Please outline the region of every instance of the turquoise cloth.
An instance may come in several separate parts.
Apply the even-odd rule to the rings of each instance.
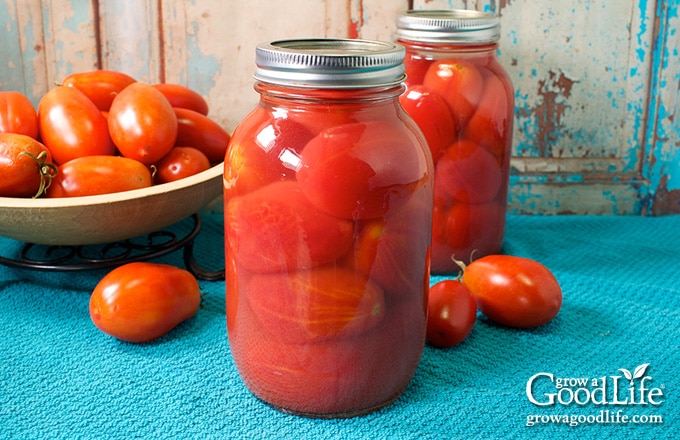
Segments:
[[[415,376],[402,397],[386,408],[366,416],[342,420],[313,420],[280,413],[254,398],[240,380],[230,355],[225,322],[224,281],[201,282],[205,303],[196,316],[156,342],[138,345],[118,341],[96,330],[88,316],[88,303],[91,290],[107,270],[72,273],[37,271],[0,266],[0,439],[142,439],[293,438],[313,439],[580,438],[670,438],[680,432],[680,355],[678,339],[680,324],[680,216],[658,217],[510,216],[503,253],[538,259],[554,272],[564,291],[563,308],[553,322],[535,330],[513,330],[496,325],[481,316],[469,338],[462,345],[446,350],[427,347]],[[195,249],[198,264],[219,268],[222,263],[222,218],[207,215]],[[531,389],[537,403],[546,403],[555,392],[558,378],[566,381],[553,405],[536,405],[529,400],[526,382],[539,373]],[[18,242],[0,238],[0,255],[7,257],[17,252]],[[156,260],[182,266],[181,252]],[[629,389],[638,403],[640,388],[647,404],[631,404]],[[610,404],[595,404],[601,397],[604,383]],[[612,396],[612,386],[619,386],[618,396]],[[628,403],[611,404],[613,398]]]

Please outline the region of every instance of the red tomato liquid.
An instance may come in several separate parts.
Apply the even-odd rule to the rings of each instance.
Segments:
[[[418,124],[428,140],[435,164],[435,194],[432,248],[432,273],[456,273],[459,269],[452,258],[468,263],[473,259],[499,252],[503,242],[507,201],[514,106],[513,88],[509,77],[495,57],[496,44],[459,46],[429,45],[398,41],[406,47],[407,90],[400,99],[403,107]],[[447,111],[443,110],[442,102],[446,103]]]
[[[241,377],[254,395],[282,411],[313,417],[347,417],[370,412],[395,400],[407,386],[416,369],[424,347],[432,215],[433,167],[425,142],[396,101],[398,91],[381,103],[335,102],[330,95],[330,104],[314,105],[267,96],[235,130],[225,160],[225,250],[227,265],[227,324],[231,351]]]

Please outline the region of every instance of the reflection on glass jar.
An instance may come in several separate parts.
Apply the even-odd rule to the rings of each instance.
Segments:
[[[395,400],[407,386],[419,362],[424,346],[435,170],[424,137],[397,101],[403,90],[403,47],[389,43],[351,40],[287,40],[257,46],[256,90],[261,94],[259,104],[235,129],[226,155],[224,168],[226,281],[228,335],[232,354],[242,379],[254,395],[282,411],[313,417],[346,417],[370,412]]]

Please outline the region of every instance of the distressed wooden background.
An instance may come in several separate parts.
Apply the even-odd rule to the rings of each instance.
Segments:
[[[211,107],[211,115],[231,132],[258,99],[252,88],[255,44],[262,41],[302,37],[344,37],[392,40],[396,13],[407,8],[460,8],[490,11],[501,15],[502,34],[499,55],[514,81],[516,92],[516,112],[509,207],[511,212],[554,214],[568,213],[657,215],[680,212],[680,38],[677,0],[226,0],[0,0],[0,90],[22,90],[36,105],[41,95],[70,72],[100,68],[121,70],[145,82],[178,82],[203,93]]]

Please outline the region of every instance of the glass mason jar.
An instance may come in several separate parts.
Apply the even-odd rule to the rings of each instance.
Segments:
[[[402,105],[417,123],[428,141],[435,165],[435,196],[433,220],[432,273],[456,273],[459,269],[452,258],[468,263],[473,259],[500,252],[504,236],[514,109],[514,93],[510,78],[497,59],[496,55],[500,33],[498,16],[471,10],[411,10],[401,14],[397,21],[396,41],[406,47],[406,90],[400,99]]]
[[[424,138],[411,118],[403,111],[398,100],[404,88],[403,46],[375,41],[318,39],[277,41],[256,47],[255,89],[260,95],[259,104],[235,129],[226,154],[224,174],[226,283],[228,335],[233,358],[243,381],[256,397],[283,411],[314,417],[346,417],[370,412],[395,400],[409,383],[424,349],[433,199],[433,164]]]

